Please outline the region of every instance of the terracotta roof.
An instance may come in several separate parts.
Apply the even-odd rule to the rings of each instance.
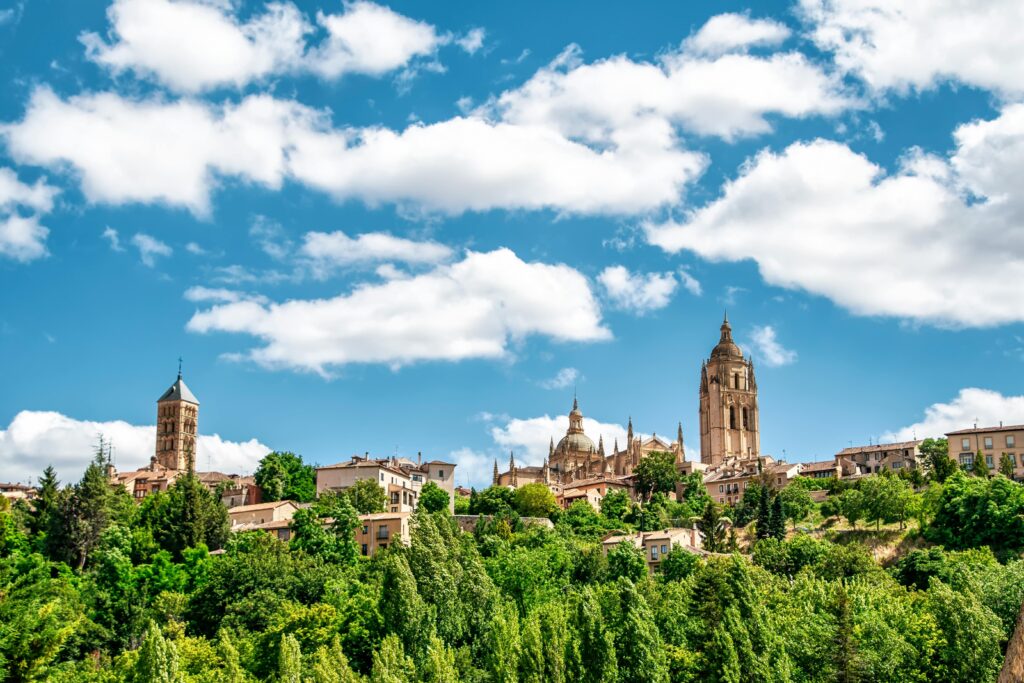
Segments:
[[[837,465],[834,459],[832,460],[800,463],[801,471],[824,471],[836,469]]]
[[[1002,426],[977,428],[973,428],[946,432],[946,435],[955,435],[979,433],[990,432],[1017,431],[1024,430],[1024,425],[1008,425]]]
[[[922,443],[920,439],[910,441],[900,442],[885,444],[878,444],[866,446],[860,446],[842,449],[837,455],[849,455],[868,452],[880,452],[894,450],[912,449]]]
[[[295,502],[288,500],[279,501],[255,504],[238,506],[229,509],[229,514],[233,514],[250,512],[274,509],[283,505],[289,505],[296,506]]]

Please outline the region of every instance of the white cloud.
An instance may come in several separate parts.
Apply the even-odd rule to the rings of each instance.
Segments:
[[[148,267],[155,267],[156,257],[163,257],[170,256],[173,252],[172,248],[165,243],[149,235],[142,233],[137,233],[132,238],[131,243],[138,249],[142,263]]]
[[[573,385],[576,383],[580,375],[579,371],[575,368],[567,367],[559,370],[554,377],[540,382],[541,386],[546,389],[563,389]]]
[[[978,388],[963,388],[953,400],[947,403],[936,403],[926,408],[924,418],[914,424],[888,432],[882,436],[883,441],[903,441],[915,438],[939,438],[951,431],[970,428],[976,424],[980,427],[989,427],[1001,424],[1024,424],[1024,396],[1007,396],[995,391]]]
[[[491,485],[493,473],[494,456],[468,448],[461,448],[450,453],[448,459],[456,464],[455,477],[457,485],[476,487],[478,491]]]
[[[14,157],[20,162],[76,169],[88,200],[115,204],[160,202],[185,207],[202,216],[209,212],[209,194],[220,180],[232,178],[277,190],[286,178],[323,190],[340,200],[359,199],[371,205],[390,201],[422,210],[454,214],[500,208],[549,209],[570,213],[636,213],[677,202],[684,186],[704,169],[704,156],[675,148],[669,136],[626,135],[613,146],[591,147],[541,125],[515,125],[474,116],[458,117],[430,125],[416,124],[398,132],[383,128],[331,129],[327,115],[291,101],[256,95],[217,107],[197,101],[128,100],[113,94],[85,94],[63,101],[46,87],[33,91],[23,121],[0,128]]]
[[[193,286],[186,290],[184,294],[184,298],[193,302],[234,303],[245,301],[254,301],[262,303],[268,302],[265,296],[224,288],[211,288],[203,286]]]
[[[859,104],[846,94],[838,78],[827,73],[798,52],[775,53],[764,57],[736,53],[710,57],[692,53],[685,48],[661,55],[657,62],[639,62],[620,55],[588,64],[582,62],[579,48],[573,45],[519,88],[505,92],[490,105],[508,122],[543,126],[573,139],[581,139],[596,144],[644,144],[666,146],[674,143],[674,126],[727,139],[769,132],[768,114],[797,118],[818,115],[832,115]]]
[[[20,481],[35,480],[47,465],[53,465],[64,484],[76,481],[92,458],[100,435],[113,443],[115,465],[121,470],[134,469],[148,464],[155,448],[155,426],[137,426],[124,421],[98,421],[80,420],[52,411],[35,411],[25,410],[16,414],[6,429],[0,429],[0,467],[6,478]],[[215,470],[230,473],[253,472],[258,461],[271,449],[254,439],[243,442],[227,441],[216,435],[199,435],[197,445],[197,469],[205,469],[207,462]]]
[[[207,252],[202,246],[195,242],[188,242],[185,246],[186,251],[194,255],[205,255]]]
[[[101,237],[107,240],[112,251],[119,252],[123,252],[124,248],[121,244],[118,231],[108,225],[101,234]]]
[[[347,5],[344,13],[337,15],[318,13],[317,22],[329,33],[326,42],[311,52],[311,68],[324,77],[335,78],[347,73],[381,75],[404,66],[417,56],[431,55],[444,41],[430,24],[413,20],[382,6],[369,2],[354,2]]]
[[[751,336],[754,354],[766,365],[770,367],[777,367],[791,364],[797,360],[797,352],[784,348],[778,341],[775,329],[771,326],[758,326],[753,329]]]
[[[489,430],[495,443],[507,450],[514,450],[518,464],[539,465],[548,454],[551,438],[557,444],[567,431],[569,424],[567,415],[545,416],[524,419],[516,418],[511,419],[503,426],[494,426]],[[621,448],[626,442],[627,432],[623,426],[613,423],[603,423],[585,417],[583,423],[585,433],[597,445],[600,437],[604,438],[606,454],[611,454],[616,438]],[[507,467],[507,462],[498,461],[503,472]]]
[[[40,216],[52,210],[55,197],[60,190],[47,184],[43,178],[30,185],[21,182],[15,172],[11,169],[0,167],[0,256],[26,263],[46,256],[48,252],[45,242],[49,232],[48,228],[40,224]],[[23,215],[26,211],[33,213],[27,216]]]
[[[351,363],[385,363],[395,367],[418,361],[504,357],[509,343],[534,335],[544,335],[559,341],[596,341],[610,338],[610,332],[602,325],[599,307],[584,276],[568,266],[524,262],[506,248],[486,253],[469,252],[463,260],[413,277],[357,286],[352,292],[328,299],[298,300],[264,305],[249,301],[225,304],[194,314],[186,328],[198,333],[223,332],[250,334],[266,343],[243,356],[265,367],[298,369],[329,375],[331,369]]]
[[[1021,48],[1019,30],[1024,23],[1024,5],[1017,0],[937,0],[898,2],[887,0],[801,0],[801,10],[811,29],[811,37],[821,49],[833,52],[838,68],[862,78],[872,89],[904,92],[911,89],[923,90],[951,80],[1011,95],[1024,93],[1024,52]]]
[[[25,263],[47,256],[48,252],[45,242],[50,230],[40,224],[37,217],[23,217],[15,214],[4,216],[0,214],[0,255],[20,262]]]
[[[440,263],[449,259],[453,252],[448,246],[432,241],[418,241],[397,237],[385,232],[374,232],[360,234],[353,238],[340,230],[331,233],[311,232],[305,233],[299,253],[307,259],[315,275],[324,276],[335,268],[384,261],[423,265]]]
[[[697,33],[684,42],[685,49],[697,54],[718,55],[738,49],[760,46],[775,46],[786,40],[791,32],[784,24],[769,19],[751,19],[747,14],[727,13],[714,16],[703,25]]]
[[[606,294],[616,307],[640,315],[662,308],[668,305],[678,285],[678,281],[673,273],[632,273],[622,265],[606,267],[597,278],[605,290]]]
[[[386,7],[369,2],[348,2],[342,14],[317,13],[317,23],[327,35],[319,45],[307,44],[306,38],[315,28],[294,4],[277,2],[265,4],[263,12],[242,23],[233,13],[231,4],[196,1],[144,0],[115,0],[106,13],[111,26],[109,43],[91,31],[80,36],[89,58],[118,74],[129,70],[142,77],[152,77],[175,91],[193,93],[220,87],[237,87],[275,75],[310,72],[332,80],[353,72],[377,76],[405,67],[415,58],[432,55],[446,41],[431,25],[404,17]]]
[[[456,44],[466,52],[472,55],[482,48],[486,37],[486,30],[480,26],[472,29],[462,36],[455,40]]]
[[[1007,106],[996,120],[965,124],[955,131],[956,150],[947,159],[910,151],[897,171],[890,174],[844,145],[822,140],[793,144],[780,153],[765,150],[743,166],[740,176],[726,184],[720,198],[692,212],[681,222],[646,225],[648,240],[671,252],[687,249],[713,261],[753,259],[769,284],[821,294],[859,315],[885,315],[954,326],[986,326],[1024,320],[1024,205],[1016,179],[1024,176],[1024,105]]]
[[[687,271],[684,269],[680,268],[678,274],[680,281],[686,290],[695,296],[702,296],[703,290],[700,282]]]

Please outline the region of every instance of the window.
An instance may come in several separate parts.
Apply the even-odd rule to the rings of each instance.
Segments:
[[[658,548],[656,545],[651,547],[651,559],[655,561],[659,560],[658,559]]]
[[[734,373],[733,378],[733,388],[739,389],[739,375],[738,373]]]
[[[444,479],[444,471],[442,470],[438,470],[437,474],[437,478],[440,479]]]
[[[363,543],[361,546],[361,552],[364,557],[368,554],[368,548],[367,544]]]
[[[1006,447],[1011,448],[1015,447],[1015,435],[1007,435],[1005,438]]]
[[[737,429],[736,418],[736,412],[734,406],[730,406],[729,411],[729,417],[730,429]]]
[[[962,450],[969,450],[970,448],[970,440],[967,438],[963,438],[962,441]]]
[[[368,525],[363,525],[362,529],[362,533],[366,535],[369,531]]]
[[[991,455],[986,455],[985,458],[987,467],[992,469],[993,465],[993,456]]]
[[[724,492],[724,487],[723,485],[719,485],[719,491],[720,493]]]
[[[993,448],[993,438],[991,437],[984,437],[984,447],[985,449],[989,449]]]
[[[742,425],[743,429],[748,429],[748,410],[745,406],[742,410]]]
[[[661,553],[664,554],[662,555],[667,554],[667,546],[663,544],[662,546],[661,544]]]
[[[969,453],[961,453],[959,457],[960,458],[960,462],[963,467],[971,467],[973,464],[973,454],[968,452]]]

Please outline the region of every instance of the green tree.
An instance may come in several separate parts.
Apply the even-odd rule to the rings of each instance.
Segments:
[[[770,537],[780,540],[784,540],[786,535],[785,526],[785,514],[783,507],[781,495],[776,495],[773,500],[772,504],[770,522]]]
[[[256,484],[260,487],[265,501],[290,500],[301,502],[311,502],[316,498],[315,470],[313,466],[304,464],[302,457],[290,452],[279,452],[275,451],[268,454],[262,458],[254,475]]]
[[[668,683],[668,671],[663,642],[646,601],[630,579],[623,577],[618,580],[617,588],[618,596],[618,610],[621,615],[616,634],[616,647],[618,658],[619,680],[625,683],[640,683],[645,682]]]
[[[280,639],[278,662],[278,676],[277,680],[281,683],[302,683],[302,656],[299,642],[295,636],[286,632]]]
[[[404,555],[389,553],[383,561],[382,584],[379,607],[382,618],[400,640],[403,650],[419,660],[427,651],[432,630],[433,615],[422,597],[415,578]]]
[[[509,602],[497,602],[485,629],[483,643],[483,657],[485,669],[494,683],[517,683],[521,649],[519,621],[515,608]]]
[[[244,683],[247,679],[245,672],[240,663],[239,653],[227,631],[222,629],[218,634],[218,641],[217,645],[218,653],[223,664],[221,679],[224,683]]]
[[[112,521],[115,494],[108,481],[106,471],[107,462],[101,446],[96,456],[86,469],[81,480],[70,494],[61,498],[62,506],[60,512],[62,531],[62,542],[66,542],[64,549],[64,556],[75,564],[76,568],[80,570],[84,567],[91,553],[97,546],[103,532]]]
[[[55,547],[51,547],[51,540],[59,543],[61,534],[60,527],[61,523],[60,510],[60,485],[54,468],[48,465],[39,479],[39,484],[36,498],[33,502],[32,509],[28,521],[28,529],[33,541],[34,547],[48,556],[55,558],[60,556]]]
[[[470,496],[456,495],[454,503],[454,514],[459,515],[466,515],[470,514]]]
[[[832,658],[836,672],[835,683],[857,683],[862,680],[860,660],[858,656],[856,645],[853,633],[854,626],[851,606],[849,596],[844,585],[840,583],[837,591],[834,608],[835,620],[835,634],[833,639]]]
[[[758,496],[756,521],[755,526],[757,540],[771,537],[771,495],[769,490],[766,486],[757,485],[755,490]],[[748,490],[752,489],[754,485],[751,485]]]
[[[840,507],[842,516],[846,518],[850,525],[855,528],[858,520],[863,519],[865,515],[865,502],[864,495],[859,489],[849,489],[842,494],[840,500]]]
[[[458,683],[459,679],[458,673],[455,663],[455,656],[453,651],[446,646],[443,640],[436,636],[432,636],[428,645],[427,656],[421,667],[420,680],[426,683]]]
[[[570,627],[573,635],[567,639],[566,652],[566,681],[586,683],[611,683],[618,680],[618,672],[615,643],[613,635],[606,627],[602,612],[593,592],[587,587],[572,596],[570,603]]]
[[[956,462],[950,457],[947,438],[927,438],[920,444],[919,449],[923,457],[925,466],[929,472],[929,476],[935,481],[942,483],[957,469]]]
[[[312,666],[312,683],[358,683],[361,679],[351,668],[349,661],[344,652],[339,638],[336,634],[331,641],[330,646],[320,646],[314,656]]]
[[[160,547],[172,553],[175,559],[180,559],[187,548],[203,545],[212,549],[221,548],[226,541],[230,530],[230,522],[227,510],[216,495],[209,491],[194,473],[189,472],[178,477],[168,491],[146,497],[139,511],[140,524],[147,529]]]
[[[986,459],[981,450],[979,450],[973,459],[970,470],[973,475],[979,477],[988,477],[990,472]]]
[[[625,490],[617,489],[609,490],[600,503],[600,511],[603,516],[610,520],[621,522],[627,513],[631,502],[628,494]]]
[[[373,655],[373,666],[370,679],[371,683],[413,683],[415,679],[415,667],[412,659],[405,654],[401,640],[392,633],[383,639],[379,648]]]
[[[155,622],[150,621],[145,634],[134,669],[134,675],[136,683],[179,683],[179,661],[177,649],[173,642],[168,642]]]
[[[434,482],[430,481],[423,485],[420,494],[419,501],[419,505],[429,512],[448,511],[450,499],[450,495]]]
[[[1000,668],[1002,658],[1001,647],[1003,632],[999,619],[970,592],[962,593],[955,592],[939,580],[932,580],[928,592],[928,606],[943,636],[943,640],[937,651],[937,675],[935,680],[952,681],[986,681],[995,680]]]
[[[809,493],[805,487],[790,485],[781,490],[778,495],[781,500],[781,505],[784,517],[791,522],[795,530],[797,523],[803,520],[807,517],[814,505]]]
[[[675,490],[676,483],[679,479],[679,475],[675,465],[675,458],[672,453],[664,452],[651,452],[645,456],[635,468],[633,473],[636,490],[644,499],[648,499],[655,493],[659,492],[667,494]]]
[[[1004,452],[1001,456],[998,469],[1000,474],[1013,481],[1016,467],[1015,463],[1014,456]]]
[[[663,556],[658,566],[658,570],[663,578],[667,581],[680,581],[690,576],[696,569],[699,563],[698,555],[675,544],[670,551]]]
[[[703,549],[712,552],[723,552],[726,547],[726,537],[729,520],[722,515],[720,506],[709,500],[697,525],[704,536]]]
[[[609,551],[607,556],[609,576],[613,579],[623,577],[635,582],[641,580],[647,573],[646,559],[643,550],[636,547],[629,541],[619,543]]]
[[[492,486],[480,492],[473,492],[471,496],[469,514],[474,515],[491,515],[512,512],[514,504],[514,490],[504,486]]]
[[[535,482],[521,486],[515,490],[514,499],[514,508],[522,517],[551,517],[559,511],[559,507],[554,495],[548,486],[540,482]]]
[[[350,565],[357,559],[359,552],[355,539],[355,532],[360,522],[347,494],[330,492],[323,494],[311,508],[296,510],[289,525],[292,534],[290,546],[341,564]]]
[[[344,491],[358,514],[371,514],[385,512],[387,503],[387,496],[385,490],[377,483],[376,479],[360,479]]]

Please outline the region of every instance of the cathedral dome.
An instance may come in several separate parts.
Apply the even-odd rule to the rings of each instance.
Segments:
[[[562,451],[563,449],[567,451],[588,452],[596,452],[596,447],[591,439],[581,432],[572,432],[567,434],[557,443],[556,451]]]
[[[711,353],[711,358],[716,359],[724,358],[731,359],[743,359],[743,354],[739,347],[733,340],[731,334],[731,327],[726,316],[721,327],[721,335],[719,343],[715,346]]]

